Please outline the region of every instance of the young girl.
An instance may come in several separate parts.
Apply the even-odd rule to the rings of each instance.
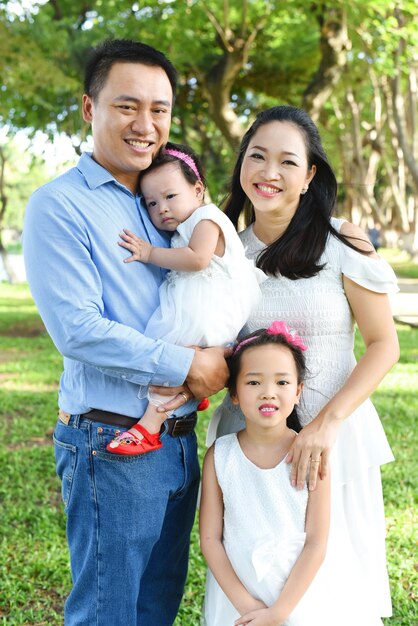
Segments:
[[[172,233],[171,248],[157,248],[125,229],[120,245],[133,253],[125,262],[140,261],[171,270],[160,288],[160,305],[151,318],[144,332],[146,336],[185,346],[198,345],[202,347],[225,345],[234,341],[239,331],[247,320],[260,295],[259,284],[265,275],[246,259],[243,247],[231,222],[214,204],[204,204],[205,183],[197,158],[188,147],[168,143],[166,148],[140,177],[139,182],[151,220],[157,228]],[[120,454],[140,454],[162,447],[159,434],[167,413],[157,413],[158,406],[169,401],[168,397],[149,393],[150,403],[140,422],[108,443],[107,450]]]
[[[330,477],[325,477],[314,490],[295,490],[290,483],[290,469],[284,460],[301,427],[296,413],[305,375],[304,345],[297,335],[289,331],[284,322],[275,321],[269,328],[256,331],[240,340],[230,359],[230,378],[228,386],[233,404],[238,404],[245,418],[245,429],[219,438],[207,453],[204,462],[200,522],[201,549],[209,565],[205,602],[205,626],[230,626],[244,624],[258,626],[382,626],[382,621],[372,611],[368,603],[361,568],[340,538],[332,537],[327,550],[330,510]]]

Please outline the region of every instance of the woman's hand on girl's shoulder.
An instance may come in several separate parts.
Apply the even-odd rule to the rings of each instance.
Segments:
[[[319,415],[312,422],[303,428],[295,439],[289,452],[286,458],[286,462],[292,464],[291,471],[291,482],[294,487],[301,489],[305,486],[307,478],[309,490],[315,490],[318,478],[323,478],[328,474],[330,453],[337,437],[339,428],[341,421],[337,419],[331,421],[325,420]]]

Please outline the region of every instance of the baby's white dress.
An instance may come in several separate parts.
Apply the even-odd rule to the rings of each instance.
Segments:
[[[290,467],[282,461],[272,469],[261,469],[250,461],[241,449],[237,436],[234,432],[216,440],[214,457],[216,476],[223,495],[224,513],[223,544],[236,574],[252,596],[270,606],[276,601],[305,542],[305,521],[308,493],[306,486],[303,490],[293,489],[290,484]],[[373,612],[369,602],[367,581],[360,563],[348,545],[335,536],[329,539],[326,559],[307,591],[286,621],[286,626],[383,626],[382,621]],[[239,615],[209,571],[206,586],[204,614],[204,626],[232,626]]]
[[[300,334],[308,348],[305,353],[309,374],[304,387],[298,411],[302,424],[308,424],[345,383],[356,363],[353,351],[354,339],[354,320],[344,291],[343,275],[365,288],[378,293],[392,293],[398,290],[396,277],[391,267],[382,259],[371,258],[351,249],[331,235],[320,262],[326,264],[319,274],[307,279],[291,280],[282,276],[270,277],[261,285],[262,297],[242,333],[267,327],[275,320],[283,320]],[[385,524],[380,469],[381,465],[393,460],[393,456],[377,413],[371,401],[367,400],[342,423],[331,456],[332,485],[331,490],[331,526],[344,536],[360,560],[367,578],[368,592],[375,604],[377,615],[391,616],[391,604],[385,552]],[[231,403],[228,395],[213,417],[208,430],[207,442],[209,446],[217,436],[241,430],[244,426],[243,416],[237,407]],[[265,246],[254,234],[251,226],[240,234],[248,258],[254,261]],[[332,225],[339,231],[344,220],[332,218]]]
[[[259,284],[265,277],[264,273],[255,267],[254,262],[246,258],[244,248],[234,227],[228,217],[212,203],[198,208],[190,217],[178,226],[172,238],[171,248],[187,247],[196,224],[203,220],[209,220],[218,224],[224,236],[225,252],[222,257],[214,255],[207,268],[196,272],[170,271],[167,275],[159,290],[160,305],[151,317],[144,333],[147,336],[182,346],[198,345],[202,347],[225,345],[233,342],[244,325],[261,296]]]

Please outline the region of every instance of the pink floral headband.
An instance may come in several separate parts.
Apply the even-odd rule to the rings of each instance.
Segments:
[[[200,183],[202,181],[201,177],[194,160],[191,156],[185,153],[175,149],[169,148],[165,148],[164,153],[179,159],[188,165],[193,172],[196,176]]]
[[[294,330],[290,330],[287,326],[285,322],[281,321],[275,321],[266,329],[266,333],[270,335],[277,335],[279,334],[285,337],[286,340],[291,344],[297,347],[302,351],[305,351],[307,348],[303,342],[300,336]],[[234,350],[234,354],[240,350],[244,345],[256,339],[259,335],[255,335],[244,340],[238,343]]]

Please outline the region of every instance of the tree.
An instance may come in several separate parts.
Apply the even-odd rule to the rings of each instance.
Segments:
[[[414,256],[418,248],[417,233],[417,216],[418,196],[416,183],[418,148],[416,117],[417,107],[418,32],[414,18],[415,9],[411,3],[404,2],[401,9],[383,2],[375,4],[373,13],[364,12],[359,20],[353,44],[356,55],[349,60],[338,89],[334,91],[331,101],[339,126],[339,142],[345,186],[345,208],[355,222],[367,225],[367,220],[378,221],[386,229],[394,230],[402,236],[404,248]]]
[[[416,194],[414,164],[416,160],[416,122],[413,111],[416,98],[417,31],[414,1],[387,0],[319,2],[267,0],[149,0],[144,6],[129,0],[108,1],[51,0],[18,18],[3,9],[0,16],[0,63],[4,97],[0,106],[0,123],[8,123],[12,129],[23,127],[40,128],[52,134],[58,130],[69,134],[78,150],[88,130],[82,123],[79,109],[83,60],[91,47],[106,37],[133,37],[163,49],[180,71],[180,86],[173,122],[172,138],[190,143],[204,158],[212,193],[216,197],[225,187],[240,137],[251,118],[258,110],[277,103],[290,103],[307,108],[319,125],[343,186],[340,200],[357,222],[369,216],[404,232],[415,229]]]

